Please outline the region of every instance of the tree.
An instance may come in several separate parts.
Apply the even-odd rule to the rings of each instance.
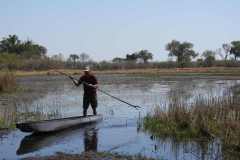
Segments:
[[[239,56],[240,58],[240,41],[232,41],[231,43],[231,47],[230,54],[233,54],[235,58],[236,61]]]
[[[0,53],[15,54],[21,56],[25,58],[31,58],[35,57],[37,58],[41,57],[45,57],[46,53],[47,53],[47,49],[45,47],[38,44],[33,43],[31,40],[26,40],[28,41],[23,42],[20,40],[19,40],[18,36],[14,35],[10,35],[7,37],[2,39],[4,40],[0,41]]]
[[[90,60],[90,56],[89,55],[85,53],[81,53],[79,56],[80,62],[85,63]]]
[[[138,58],[138,53],[134,53],[132,54],[128,54],[126,55],[126,59],[127,61],[136,62],[136,61]]]
[[[137,55],[138,57],[139,58],[143,60],[145,64],[146,63],[148,62],[148,60],[153,59],[153,54],[147,50],[143,50],[139,51]]]
[[[198,68],[199,67],[204,65],[204,60],[202,58],[198,58],[196,61],[197,63]]]
[[[125,59],[123,58],[115,57],[117,58],[113,58],[112,62],[115,63],[121,63],[125,61]]]
[[[10,35],[6,38],[3,38],[2,42],[1,40],[0,43],[0,52],[11,53],[21,54],[19,53],[21,52],[20,47],[21,42],[18,37],[19,36],[14,35]]]
[[[47,53],[47,48],[43,46],[39,45],[38,46],[39,53],[41,57],[45,57]]]
[[[71,54],[69,57],[70,60],[73,61],[75,67],[77,59],[79,59],[79,56],[76,54]]]
[[[35,58],[41,57],[42,57],[42,58],[46,56],[47,50],[45,47],[40,45],[36,44],[30,40],[28,40],[26,41],[20,44],[22,45],[20,45],[22,52],[21,50],[21,55],[26,58],[32,58],[37,57]]]
[[[61,53],[57,54],[56,54],[52,56],[51,55],[51,60],[56,61],[63,62],[64,60],[63,54]]]
[[[215,60],[216,52],[209,50],[205,50],[207,51],[204,51],[202,55],[204,58],[204,65],[207,67],[212,67],[214,64]]]
[[[229,54],[231,50],[231,45],[227,43],[224,43],[222,46],[222,47],[224,51],[225,55],[224,59],[227,60]]]
[[[178,66],[182,68],[186,66],[191,60],[191,58],[193,58],[197,56],[197,54],[193,49],[193,44],[189,42],[184,42],[182,43],[176,40],[172,40],[171,42],[166,45],[166,50],[169,51],[169,56],[172,57],[174,56],[178,58],[177,59]]]

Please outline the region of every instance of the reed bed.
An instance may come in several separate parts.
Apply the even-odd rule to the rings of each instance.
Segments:
[[[16,78],[14,74],[15,73],[13,73],[9,71],[4,71],[2,72],[1,70],[0,75],[0,93],[3,92],[10,92],[16,89]]]
[[[224,148],[227,148],[234,151],[240,152],[240,97],[230,93],[221,97],[211,97],[208,99],[202,98],[200,95],[192,104],[186,104],[182,102],[173,101],[169,106],[157,106],[153,114],[149,114],[145,117],[144,122],[144,129],[149,132],[155,136],[159,137],[168,136],[179,139],[198,138],[220,138]]]

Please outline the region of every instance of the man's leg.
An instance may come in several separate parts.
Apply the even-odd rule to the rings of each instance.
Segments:
[[[96,115],[97,115],[96,107],[93,107],[93,114]]]
[[[89,97],[85,95],[83,97],[83,116],[87,116],[87,110],[89,106]]]
[[[93,110],[93,114],[96,115],[97,115],[97,110],[96,112],[97,104],[97,96],[95,95],[91,97],[91,106]]]

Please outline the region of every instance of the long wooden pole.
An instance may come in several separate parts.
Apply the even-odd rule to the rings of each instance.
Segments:
[[[139,109],[142,107],[135,105],[134,105],[119,98],[110,94],[107,92],[101,89],[97,88],[96,88],[98,91],[106,95],[107,95],[112,98],[117,100],[130,106],[136,108],[134,109]],[[73,81],[77,81],[75,78],[70,75],[66,73],[60,71],[54,70],[57,72],[68,77]],[[85,82],[81,82],[84,84],[88,86],[93,87],[92,85]]]

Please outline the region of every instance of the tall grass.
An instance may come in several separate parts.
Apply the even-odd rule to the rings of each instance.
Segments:
[[[0,93],[3,92],[10,92],[16,89],[16,79],[15,75],[11,72],[9,71],[0,71]]]
[[[240,152],[240,100],[239,96],[233,95],[229,93],[223,97],[211,97],[207,100],[201,97],[197,98],[195,102],[191,104],[183,104],[185,103],[175,101],[165,107],[156,107],[155,112],[145,117],[144,122],[144,129],[150,132],[156,136],[171,136],[175,138],[221,138],[224,147],[232,150]]]

